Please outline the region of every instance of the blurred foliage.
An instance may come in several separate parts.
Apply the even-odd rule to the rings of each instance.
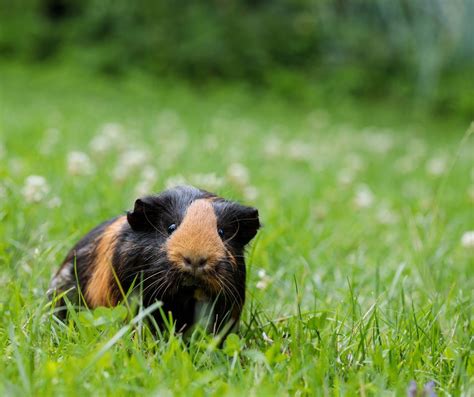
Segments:
[[[30,61],[39,61],[61,56],[108,74],[118,74],[135,67],[146,70],[158,76],[180,76],[199,82],[217,79],[245,80],[252,84],[267,85],[289,93],[317,85],[329,96],[333,93],[372,98],[391,95],[403,100],[426,104],[438,114],[459,114],[468,118],[474,113],[471,76],[474,65],[473,37],[474,3],[469,0],[453,0],[448,2],[440,0],[229,0],[172,2],[145,0],[28,0],[16,1],[0,0],[0,56],[19,58]]]

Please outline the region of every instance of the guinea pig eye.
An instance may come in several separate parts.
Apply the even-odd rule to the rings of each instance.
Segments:
[[[176,224],[172,223],[174,224],[169,225],[167,229],[168,233],[171,234],[175,231],[177,227]]]
[[[223,229],[219,228],[218,229],[218,235],[222,238],[224,238],[224,233]]]

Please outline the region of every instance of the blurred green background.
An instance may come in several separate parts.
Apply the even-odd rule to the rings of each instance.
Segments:
[[[2,0],[0,10],[0,58],[39,63],[66,61],[96,72],[114,76],[140,69],[160,79],[179,77],[200,85],[218,81],[238,81],[260,89],[270,88],[290,98],[315,101],[388,100],[395,106],[404,106],[415,111],[428,112],[443,117],[458,117],[468,120],[474,113],[474,102],[472,74],[474,66],[474,3],[470,0],[272,0],[234,0],[169,2],[165,1],[91,0]]]

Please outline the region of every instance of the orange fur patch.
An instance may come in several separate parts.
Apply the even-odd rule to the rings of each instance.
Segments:
[[[94,308],[100,306],[115,306],[118,299],[111,294],[111,288],[113,284],[112,259],[118,233],[123,225],[126,221],[126,217],[124,216],[119,218],[105,229],[97,245],[95,252],[95,258],[93,266],[93,273],[87,285],[85,293],[86,300],[90,308]]]
[[[205,199],[200,199],[193,202],[188,208],[185,216],[182,222],[174,233],[170,237],[167,244],[168,259],[173,263],[179,266],[183,262],[183,258],[187,257],[193,260],[205,259],[209,265],[213,265],[225,256],[226,250],[217,230],[217,218],[215,214],[214,209],[210,201]]]

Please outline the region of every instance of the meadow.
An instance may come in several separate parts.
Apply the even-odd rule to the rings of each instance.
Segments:
[[[301,103],[243,85],[190,86],[176,81],[158,82],[136,73],[118,79],[99,77],[72,66],[24,66],[5,64],[0,65],[0,394],[22,396],[76,395],[237,396],[404,396],[412,379],[421,387],[432,380],[438,396],[470,396],[474,390],[474,363],[472,354],[474,270],[474,200],[473,127],[461,120],[419,116],[389,103]],[[130,315],[127,306],[72,313],[65,324],[55,319],[46,297],[49,279],[76,240],[98,223],[131,208],[136,197],[186,182],[257,207],[264,226],[247,252],[247,301],[239,333],[231,335],[221,349],[212,337],[197,333],[187,342],[171,332],[154,338],[144,324],[145,312]]]

